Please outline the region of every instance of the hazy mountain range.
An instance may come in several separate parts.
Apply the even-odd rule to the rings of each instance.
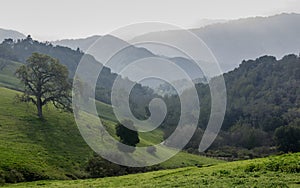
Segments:
[[[197,27],[195,28],[199,28],[214,24],[220,23],[224,23],[228,21],[229,20],[223,19],[202,19],[198,20],[194,25],[194,28]]]
[[[294,53],[298,54],[300,51],[300,14],[282,14],[268,17],[258,17],[235,20],[224,22],[224,20],[217,21],[222,23],[212,23],[207,26],[189,30],[202,39],[211,50],[219,62],[223,72],[227,72],[237,67],[245,59],[249,59],[264,55],[272,55],[280,59],[285,54]],[[192,64],[186,65],[189,60],[180,56],[172,51],[167,51],[163,50],[158,46],[131,46],[125,41],[113,36],[108,35],[102,41],[102,45],[94,46],[88,52],[101,62],[105,61],[104,57],[112,51],[120,48],[128,45],[128,47],[113,57],[110,61],[108,66],[116,73],[131,62],[140,59],[150,57],[163,57],[167,60],[173,61],[178,65],[188,71],[193,79],[197,79],[199,73]],[[80,39],[68,39],[51,42],[55,45],[66,46],[75,49],[80,48],[80,50],[85,51],[98,39],[103,36],[98,35]],[[132,41],[139,40],[151,40],[151,38],[167,38],[170,40],[181,40],[180,35],[183,31],[179,30],[171,31],[152,32],[144,35],[135,37]],[[9,38],[18,39],[26,36],[16,31],[0,30],[0,39]]]
[[[280,59],[284,54],[293,53],[299,54],[300,50],[300,14],[281,14],[276,16],[247,18],[220,23],[213,23],[207,26],[190,30],[202,39],[212,51],[218,60],[223,71],[227,72],[235,68],[245,59],[251,59],[265,54],[275,56]],[[56,41],[54,44],[68,46],[74,49],[78,47],[84,51],[97,39],[102,36],[94,36],[85,39]],[[149,33],[141,36],[137,36],[133,41],[138,40],[151,40],[151,38],[164,38],[180,40],[180,35],[182,31],[178,30],[176,31],[165,31]],[[153,54],[156,54],[171,57],[178,57],[179,55],[170,50],[170,52],[163,50],[157,46],[152,47],[148,45],[146,50],[150,50]],[[95,56],[97,54],[91,54]]]
[[[86,39],[70,40],[66,40],[54,42],[54,44],[59,45],[67,46],[75,49],[79,48],[84,51],[88,51],[88,53],[92,55],[99,61],[103,63],[108,67],[114,72],[120,74],[125,77],[127,77],[134,81],[138,81],[138,75],[134,73],[152,74],[153,72],[164,71],[171,71],[170,66],[165,63],[164,62],[169,62],[174,63],[186,72],[190,77],[193,80],[200,78],[203,78],[203,74],[201,70],[190,60],[186,58],[182,57],[176,57],[172,58],[157,56],[147,49],[142,47],[138,47],[131,45],[125,41],[118,38],[114,36],[108,35],[102,36],[97,36],[90,37]],[[121,73],[125,67],[133,62],[142,60],[143,62],[141,63],[150,64],[154,66],[147,67],[140,65],[135,65],[130,68],[130,73],[134,74],[126,74],[125,72]],[[168,74],[171,81],[179,80],[184,78],[179,75],[173,74]],[[149,79],[146,84],[153,86],[160,83],[149,82]],[[96,43],[90,48],[89,48],[97,39],[101,39],[101,41]],[[163,63],[160,59],[163,59]]]
[[[235,20],[224,23],[213,24],[202,28],[190,30],[202,39],[212,51],[218,60],[223,71],[226,72],[235,68],[245,59],[251,59],[263,55],[272,55],[281,58],[284,54],[293,53],[299,54],[300,50],[300,14],[281,14],[269,17],[259,17]],[[165,31],[161,32],[156,32],[136,37],[136,40],[150,40],[153,38],[165,38],[180,40],[180,35],[182,31]],[[152,48],[148,47],[149,50],[157,54],[161,54],[160,48],[156,46]],[[173,51],[169,53],[164,50],[164,55],[169,56],[177,56],[177,54],[173,54]]]
[[[17,39],[21,39],[25,38],[25,35],[17,31],[11,30],[1,29],[0,27],[0,43],[5,39],[10,38],[15,40]]]
[[[81,50],[86,51],[95,41],[101,37],[100,35],[95,35],[90,37],[79,39],[66,39],[54,41],[51,43],[55,45],[65,46],[69,47],[75,50],[79,47]]]

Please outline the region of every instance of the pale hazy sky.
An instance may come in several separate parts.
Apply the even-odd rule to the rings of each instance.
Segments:
[[[154,21],[165,22],[181,26],[187,28],[197,27],[200,19],[233,19],[257,16],[265,16],[277,14],[284,12],[288,13],[293,12],[300,13],[300,0],[105,0],[51,0],[47,1],[43,0],[0,0],[1,9],[0,13],[1,19],[0,24],[0,28],[11,29],[17,30],[25,34],[31,34],[35,39],[44,40],[52,40],[66,38],[79,38],[97,34],[102,35],[108,33],[117,28],[133,23],[149,21]]]

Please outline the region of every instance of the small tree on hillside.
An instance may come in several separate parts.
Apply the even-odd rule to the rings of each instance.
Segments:
[[[32,102],[36,106],[37,110],[37,114],[40,119],[44,118],[43,117],[43,106],[51,102],[57,108],[67,110],[71,110],[71,84],[68,80],[68,70],[64,65],[60,64],[58,60],[51,57],[47,55],[37,53],[33,53],[27,60],[25,65],[22,65],[16,72],[17,77],[23,82],[25,87],[24,94],[20,98],[22,102]]]
[[[135,129],[132,121],[128,120],[124,120],[116,126],[116,134],[119,138],[120,136],[120,142],[126,145],[135,147],[140,141],[139,139],[138,132],[133,130],[135,130]],[[125,148],[121,147],[123,146],[118,145],[120,150],[126,152],[132,152],[135,150],[128,151],[124,151]],[[127,126],[124,126],[125,125]],[[127,128],[128,127],[130,128]]]

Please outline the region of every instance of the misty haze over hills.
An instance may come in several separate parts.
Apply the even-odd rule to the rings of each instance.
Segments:
[[[214,24],[220,23],[224,23],[228,21],[229,20],[221,19],[202,19],[198,21],[193,25],[195,25],[194,28],[197,27],[195,28],[199,28]]]
[[[15,40],[17,39],[21,39],[25,38],[25,35],[17,31],[11,30],[1,29],[0,27],[0,43],[5,39],[10,38]]]
[[[281,14],[268,17],[258,17],[234,20],[222,23],[217,23],[196,29],[192,29],[190,30],[202,39],[213,52],[220,64],[221,69],[225,72],[227,72],[235,68],[245,59],[251,59],[265,54],[275,56],[280,59],[284,54],[293,53],[299,54],[300,48],[300,39],[299,35],[300,31],[300,14]],[[70,47],[74,49],[79,48],[84,51],[96,40],[101,36],[94,36],[85,39],[65,40],[53,42],[56,44]],[[137,36],[133,41],[138,40],[151,40],[151,38],[164,38],[180,40],[179,36],[182,31],[178,30],[179,31],[166,31],[149,33],[141,36]],[[168,51],[157,46],[146,45],[148,46],[141,46],[155,54],[171,57],[178,57],[180,55],[173,51]],[[97,54],[91,54],[95,56]],[[143,53],[142,50],[139,52]]]
[[[81,50],[86,51],[95,41],[101,37],[100,35],[95,35],[90,37],[79,39],[65,39],[51,42],[55,45],[66,46],[70,48],[75,50],[79,47]]]
[[[202,72],[191,60],[181,57],[171,58],[165,57],[161,57],[154,54],[145,48],[143,47],[138,47],[131,45],[125,41],[111,35],[106,35],[102,37],[100,36],[95,36],[87,38],[86,40],[82,39],[74,40],[66,40],[55,42],[54,44],[70,47],[74,49],[79,48],[84,51],[88,49],[88,53],[92,55],[100,62],[106,62],[105,66],[109,67],[112,71],[130,79],[135,81],[137,75],[132,75],[132,76],[120,73],[125,67],[132,63],[143,59],[144,63],[149,64],[153,63],[153,68],[146,68],[142,66],[132,66],[130,73],[136,73],[143,72],[144,74],[156,72],[157,66],[161,70],[170,70],[168,65],[163,63],[159,63],[159,59],[163,59],[164,61],[173,62],[181,68],[194,80],[205,77]],[[170,74],[171,81],[180,80],[184,78],[179,75]],[[148,80],[145,84],[149,85],[153,87],[158,86],[157,80],[152,82]],[[97,39],[101,39],[101,41],[94,43]],[[112,58],[110,56],[113,54]],[[116,52],[115,54],[112,52]],[[89,49],[87,48],[92,47]]]
[[[24,1],[2,0],[0,32],[0,187],[71,187],[229,187],[300,187],[300,0],[236,0],[216,1],[202,0],[180,1],[142,0],[122,1],[117,0],[105,1],[44,1],[30,0]]]
[[[79,47],[81,50],[86,51],[97,39],[101,38],[101,35],[96,35],[85,38],[75,39],[65,39],[53,41],[51,43],[55,45],[67,46],[75,50]],[[224,19],[201,19],[194,24],[195,26],[193,27],[201,28],[210,25],[220,23],[224,23],[228,21]]]
[[[159,67],[160,70],[168,70],[172,72],[165,64],[161,63],[157,60],[153,59],[154,58],[160,59],[160,57],[155,55],[147,49],[143,48],[139,48],[132,45],[116,37],[109,35],[103,37],[97,36],[90,37],[86,39],[70,40],[63,40],[69,45],[56,45],[59,46],[66,46],[70,45],[74,50],[78,48],[76,44],[78,40],[83,47],[85,52],[97,39],[101,38],[102,43],[96,43],[89,51],[90,54],[94,54],[94,57],[100,62],[105,62],[109,57],[110,59],[105,66],[111,68],[112,72],[118,73],[124,77],[127,77],[133,81],[139,82],[140,80],[136,79],[136,73],[150,74],[154,71],[151,67],[149,68],[145,68],[142,66],[134,66],[130,71],[134,75],[129,75],[122,73],[120,73],[124,67],[135,61],[145,58],[153,58],[150,60],[145,60],[144,64],[150,64],[154,65],[156,63],[155,67]],[[164,57],[163,59],[166,61],[171,61],[176,64],[188,73],[192,80],[198,81],[203,79],[203,75],[202,71],[198,68],[189,60],[181,57],[175,58],[170,58]],[[140,83],[155,88],[159,86],[162,82],[156,79],[148,79]],[[174,74],[174,73],[169,76],[171,82],[183,79],[179,74]],[[125,46],[126,48],[110,58],[109,55],[112,52],[117,51]],[[25,62],[25,59],[21,60]],[[12,38],[15,40],[17,38]]]
[[[238,66],[244,59],[251,59],[265,54],[274,56],[280,58],[285,54],[294,53],[298,54],[300,51],[300,39],[299,35],[300,31],[300,14],[282,14],[268,17],[258,17],[242,19],[225,22],[221,20],[214,21],[223,23],[213,23],[201,28],[190,30],[202,39],[213,52],[220,64],[221,69],[225,72],[232,70]],[[170,51],[163,49],[156,45],[154,46],[148,45],[146,46],[131,46],[113,58],[110,63],[114,67],[111,67],[113,72],[118,72],[120,68],[135,60],[150,57],[164,57],[169,60],[175,57],[176,63],[182,67],[188,60],[175,52],[171,50]],[[106,46],[95,46],[88,52],[92,55],[99,61],[103,61],[103,55],[118,47],[128,45],[128,43],[116,37],[111,36],[107,36],[105,40]],[[86,51],[97,39],[101,38],[100,34],[86,38],[80,39],[67,39],[53,42],[54,45],[66,46],[76,50],[79,47],[82,51]],[[133,41],[138,40],[151,40],[151,38],[167,38],[170,40],[175,39],[180,41],[182,39],[178,37],[182,31],[181,30],[171,31],[153,32],[141,36],[137,36]],[[9,38],[18,39],[26,36],[14,31],[0,30],[0,39]],[[197,75],[193,71],[194,67],[186,66],[191,73],[194,80]]]
[[[223,71],[227,72],[235,68],[240,64],[242,60],[254,58],[266,54],[275,56],[280,59],[284,54],[293,53],[299,54],[300,50],[300,14],[282,14],[269,17],[259,17],[235,20],[224,23],[214,24],[198,29],[190,30],[202,39],[212,51],[218,60]],[[136,37],[136,40],[151,40],[151,38],[166,38],[180,40],[178,37],[182,31],[166,31],[162,32],[156,32]],[[148,49],[154,53],[158,54],[162,54],[162,52],[160,48],[156,46],[152,47],[147,45]],[[178,56],[172,51],[165,51],[164,49],[163,54],[172,57],[173,56]]]

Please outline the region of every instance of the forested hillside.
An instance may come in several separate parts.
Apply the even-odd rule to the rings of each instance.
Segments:
[[[207,153],[218,156],[225,156],[234,158],[243,157],[253,157],[268,154],[279,151],[300,151],[300,60],[299,56],[291,54],[286,56],[279,60],[271,56],[264,56],[253,60],[243,61],[239,67],[228,73],[224,74],[224,77],[227,89],[227,109],[221,132]],[[198,84],[197,88],[202,106],[199,124],[199,128],[191,141],[186,148],[190,151],[195,151],[198,147],[201,137],[206,126],[210,111],[210,94],[208,84]],[[169,135],[172,129],[169,127],[165,131],[165,138]],[[173,108],[173,114],[179,114],[178,108]],[[182,95],[188,95],[188,90]],[[173,123],[164,122],[169,125]]]

